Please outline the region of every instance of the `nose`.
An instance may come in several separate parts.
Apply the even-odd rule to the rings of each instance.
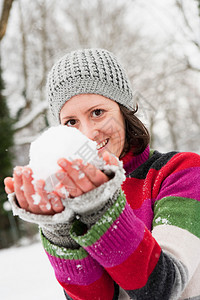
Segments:
[[[85,124],[83,124],[79,129],[82,133],[90,139],[93,140],[95,140],[95,137],[98,135],[98,131],[93,124],[89,123]]]

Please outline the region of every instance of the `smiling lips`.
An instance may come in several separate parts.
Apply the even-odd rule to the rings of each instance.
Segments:
[[[97,150],[100,150],[102,148],[108,143],[109,139],[105,139],[105,140],[97,145]]]

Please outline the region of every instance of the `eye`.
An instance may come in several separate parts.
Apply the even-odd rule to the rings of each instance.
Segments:
[[[66,120],[65,125],[70,127],[71,126],[75,126],[76,124],[76,120],[75,119],[71,119],[67,121]]]
[[[98,117],[102,115],[103,114],[103,110],[101,109],[94,109],[96,110],[92,111],[92,116],[94,117]]]

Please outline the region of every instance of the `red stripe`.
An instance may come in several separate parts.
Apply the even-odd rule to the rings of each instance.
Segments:
[[[169,162],[163,168],[163,174],[164,178],[167,176],[180,171],[188,168],[200,166],[200,156],[195,153],[187,152],[182,152],[184,153],[179,153],[172,157]]]
[[[147,178],[145,184],[145,190],[147,191],[151,191],[151,195],[149,195],[149,198],[153,200],[156,198],[160,190],[163,179],[163,173],[159,171],[161,170],[150,169],[150,171],[148,173]]]
[[[144,237],[137,249],[123,263],[117,266],[110,268],[105,268],[111,276],[116,282],[118,284],[124,289],[128,290],[132,290],[142,288],[147,282],[150,275],[154,269],[159,259],[161,251],[160,247],[150,233],[146,228],[145,232]]]
[[[138,179],[133,177],[131,178],[126,178],[122,185],[122,189],[125,193],[127,202],[129,203],[132,209],[138,209],[142,206],[143,202],[147,199],[155,199],[157,196],[159,192],[161,184],[162,184],[163,176],[158,177],[160,170],[151,169],[148,173],[147,178],[145,179]],[[136,189],[132,188],[134,187],[138,187]]]
[[[168,161],[165,161],[165,157],[166,158],[164,154],[160,156],[161,157],[151,165],[151,169],[155,163],[155,167],[159,167],[159,169],[157,169],[158,172],[162,170],[162,171],[167,169],[173,171],[173,172],[177,172],[187,168],[195,167],[200,165],[200,157],[198,154],[190,152],[179,152],[181,153],[177,153],[171,157]],[[160,158],[160,163],[159,164],[159,160]]]
[[[126,178],[122,185],[122,189],[124,192],[125,193],[127,202],[129,203],[132,209],[137,209],[141,207],[144,200],[143,190],[142,188],[144,184],[144,180],[135,178]],[[137,187],[137,191],[132,187],[135,186]]]
[[[188,168],[200,166],[200,156],[194,153],[190,153],[184,152],[186,153],[179,153],[172,157],[169,162],[166,163],[162,168],[158,170],[154,169],[150,169],[147,175],[146,179],[126,178],[125,182],[122,184],[122,188],[126,196],[127,201],[130,205],[132,209],[139,209],[143,203],[146,199],[150,199],[155,200],[160,190],[161,185],[164,179],[170,175],[171,175]],[[137,190],[133,189],[133,186],[137,186]]]
[[[114,295],[114,283],[112,279],[106,271],[104,271],[104,272],[100,279],[97,280],[91,284],[86,286],[81,285],[72,285],[60,282],[59,280],[59,282],[66,292],[72,299],[77,300],[105,300],[112,300]]]

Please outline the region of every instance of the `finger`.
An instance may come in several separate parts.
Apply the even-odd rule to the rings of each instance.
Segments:
[[[14,191],[14,185],[13,178],[11,177],[6,177],[4,180],[5,190],[7,194],[13,193]]]
[[[59,196],[60,197],[64,199],[68,198],[69,197],[70,197],[69,191],[67,190],[65,186],[62,185],[64,184],[59,183],[61,184],[57,184],[54,190]]]
[[[13,175],[14,183],[14,189],[16,196],[18,202],[21,208],[26,209],[28,209],[28,203],[24,194],[23,188],[22,171],[23,168],[18,166],[16,167],[15,167]]]
[[[106,163],[106,164],[110,165],[114,165],[118,166],[118,163],[117,158],[107,151],[105,151],[102,156],[102,157]]]
[[[41,214],[42,212],[38,204],[40,200],[40,197],[36,192],[32,182],[33,182],[32,171],[30,168],[26,167],[25,167],[22,172],[22,177],[24,190],[24,194],[28,204],[28,210],[33,213],[37,214]]]
[[[65,159],[64,162],[65,169],[68,175],[73,181],[77,187],[85,193],[95,188],[96,187],[85,174],[82,170],[82,165],[83,167],[82,161],[77,159],[72,162],[69,161]],[[62,166],[63,162],[62,159],[58,161],[61,163]]]
[[[37,205],[38,200],[37,198],[37,194],[35,193],[35,189],[32,183],[33,179],[32,175],[32,171],[30,168],[26,167],[24,167],[22,171],[22,175],[23,185],[24,195],[28,203],[29,208],[27,209],[30,211],[34,213],[39,214],[41,211]]]
[[[51,203],[51,205],[53,209],[56,213],[58,213],[64,210],[64,207],[60,198],[56,193],[52,192],[48,194],[48,198]]]
[[[5,191],[8,195],[11,194],[12,194],[12,192],[6,185],[5,187]]]
[[[47,214],[52,214],[54,213],[50,200],[49,200],[47,192],[45,190],[45,181],[43,180],[37,180],[35,183],[35,187],[36,193],[39,197],[38,198],[38,202],[37,204],[40,209],[42,213]]]
[[[71,197],[75,197],[79,196],[83,193],[81,189],[77,187],[77,186],[74,182],[68,175],[67,173],[63,171],[60,171],[56,173],[56,177],[59,179],[60,183],[61,184],[57,185],[55,190],[61,198]],[[67,191],[70,194],[66,194],[66,189]]]
[[[82,170],[87,177],[92,182],[95,187],[97,187],[108,181],[109,179],[106,174],[103,173],[103,172],[92,165],[88,163],[85,167],[83,164],[82,169]]]

